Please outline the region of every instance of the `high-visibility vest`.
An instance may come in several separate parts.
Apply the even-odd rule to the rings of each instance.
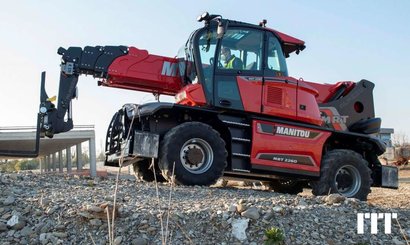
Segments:
[[[229,69],[233,69],[234,67],[233,68],[233,63],[236,58],[233,54],[232,57],[228,62],[228,63],[225,64],[225,68]]]

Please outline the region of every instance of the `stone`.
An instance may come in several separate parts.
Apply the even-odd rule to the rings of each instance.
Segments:
[[[285,195],[247,188],[217,188],[176,186],[172,195],[169,225],[171,235],[170,244],[240,244],[255,245],[264,243],[263,236],[265,231],[272,227],[278,227],[286,234],[284,244],[352,244],[369,239],[375,244],[403,244],[404,240],[393,222],[393,235],[384,235],[382,220],[379,220],[379,235],[374,236],[367,232],[364,236],[355,233],[356,212],[399,213],[399,219],[406,235],[410,232],[409,226],[410,215],[402,210],[409,208],[408,199],[408,185],[395,190],[394,199],[397,203],[389,202],[390,198],[370,200],[374,205],[347,197],[343,202],[328,205],[325,200],[332,202],[328,196],[316,197],[309,195]],[[81,185],[84,178],[76,180],[70,175],[64,176],[51,173],[42,175],[38,174],[26,175],[11,184],[4,185],[0,184],[0,245],[21,244],[76,244],[83,243],[92,244],[90,234],[96,244],[105,244],[108,237],[108,225],[106,213],[99,210],[109,207],[112,212],[113,203],[104,201],[104,197],[112,193],[115,187],[115,178],[100,180],[94,188],[85,188]],[[115,224],[115,237],[120,236],[115,243],[143,245],[160,243],[160,230],[159,218],[167,221],[169,184],[159,184],[160,204],[157,203],[155,183],[137,182],[125,179],[121,178],[118,190],[121,194],[116,201],[116,209],[121,213]],[[25,226],[18,230],[5,224],[15,215],[25,220]],[[7,206],[2,203],[9,196],[16,198],[13,204]],[[370,219],[365,219],[365,226],[368,232],[370,227]],[[381,193],[375,187],[374,194],[383,196],[386,190]],[[255,216],[250,215],[256,209]],[[58,210],[50,212],[53,208]],[[6,178],[11,181],[7,174]]]
[[[0,232],[5,231],[9,230],[8,229],[6,224],[2,222],[0,222]]]
[[[255,220],[259,219],[260,216],[258,208],[254,207],[251,207],[249,208],[245,211],[241,213],[242,216],[246,218],[254,219]]]
[[[244,212],[246,210],[246,206],[242,203],[239,203],[236,208],[237,212],[240,213]]]
[[[302,199],[298,201],[298,205],[301,206],[307,206],[308,205],[307,202]]]
[[[279,213],[283,213],[284,212],[284,208],[279,206],[274,207],[272,210],[274,211],[272,212]]]
[[[52,236],[59,238],[67,238],[68,234],[65,232],[54,232],[53,231]]]
[[[230,215],[229,212],[225,211],[222,213],[222,219],[225,220],[229,219]]]
[[[34,232],[32,228],[28,226],[25,226],[20,232],[22,237],[23,236],[28,236],[32,234]]]
[[[3,201],[3,205],[7,206],[13,204],[15,202],[15,198],[13,196],[9,196]]]
[[[52,207],[48,209],[47,208],[46,214],[51,215],[54,213],[56,213],[54,212],[58,210],[58,206],[53,206],[55,207]]]
[[[48,198],[42,197],[40,200],[40,205],[43,206],[48,206],[46,205],[50,204],[51,200]]]
[[[246,231],[247,227],[248,229],[249,219],[241,218],[239,219],[233,219],[232,222],[232,236],[240,241],[243,241],[247,239]]]
[[[41,233],[39,237],[39,240],[41,244],[47,244],[48,240],[48,233]]]
[[[18,179],[18,175],[16,174],[11,174],[10,173],[9,178],[15,181],[19,180]]]
[[[14,215],[7,221],[7,225],[13,229],[16,230],[21,230],[26,224],[25,220],[20,216],[18,215]]]
[[[157,228],[153,227],[149,227],[148,229],[147,227],[147,232],[153,232],[157,230]]]
[[[311,235],[315,240],[319,240],[320,238],[319,233],[315,232],[312,232]]]
[[[88,205],[86,209],[87,211],[91,212],[95,212],[99,213],[104,211],[104,209],[100,207],[92,205]]]
[[[392,238],[392,243],[395,245],[406,245],[406,243],[401,241],[396,238],[394,238],[393,240]]]
[[[78,212],[77,214],[82,217],[90,219],[94,218],[95,217],[91,214],[87,212]]]
[[[338,203],[340,203],[344,202],[346,198],[343,196],[339,194],[334,193],[332,194],[331,194],[327,196],[326,196],[325,200],[326,204],[330,205]]]
[[[61,224],[62,225],[59,225],[55,226],[55,230],[60,231],[65,231],[66,230],[66,226]]]
[[[102,221],[99,219],[92,219],[89,221],[92,226],[101,226],[102,225]]]
[[[136,238],[137,239],[133,239],[131,242],[132,245],[147,245],[148,243],[148,241],[146,239],[142,238]]]
[[[121,236],[119,236],[115,238],[114,241],[114,245],[120,245],[122,241],[123,237]]]
[[[269,211],[264,215],[263,219],[268,221],[272,219],[274,216],[273,212]]]
[[[8,238],[9,237],[15,236],[14,235],[16,231],[14,230],[9,230],[7,234]]]
[[[237,205],[235,204],[231,204],[228,209],[229,212],[235,212],[237,209]]]

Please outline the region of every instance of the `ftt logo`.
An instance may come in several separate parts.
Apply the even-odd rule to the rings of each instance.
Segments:
[[[384,219],[384,233],[387,234],[391,234],[391,223],[392,219],[397,219],[397,213],[357,213],[357,233],[360,234],[364,234],[364,220],[366,219],[370,219],[370,228],[371,234],[377,234],[378,232],[378,220],[380,219]]]

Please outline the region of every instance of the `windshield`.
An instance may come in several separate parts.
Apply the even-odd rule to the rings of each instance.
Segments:
[[[200,66],[202,69],[202,76],[200,80],[203,85],[204,83],[205,93],[211,95],[213,91],[213,86],[214,60],[216,49],[217,44],[216,31],[213,29],[204,29],[200,34],[198,41],[198,45],[200,60]]]

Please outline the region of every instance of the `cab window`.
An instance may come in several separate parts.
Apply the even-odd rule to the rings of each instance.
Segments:
[[[232,27],[227,30],[223,37],[220,50],[218,57],[218,68],[228,70],[261,70],[262,68],[261,62],[262,58],[263,32],[257,30],[241,28],[236,28]]]
[[[268,75],[279,76],[287,76],[288,74],[284,55],[281,46],[280,42],[277,39],[272,33],[268,33],[268,38],[267,59],[267,73]]]

